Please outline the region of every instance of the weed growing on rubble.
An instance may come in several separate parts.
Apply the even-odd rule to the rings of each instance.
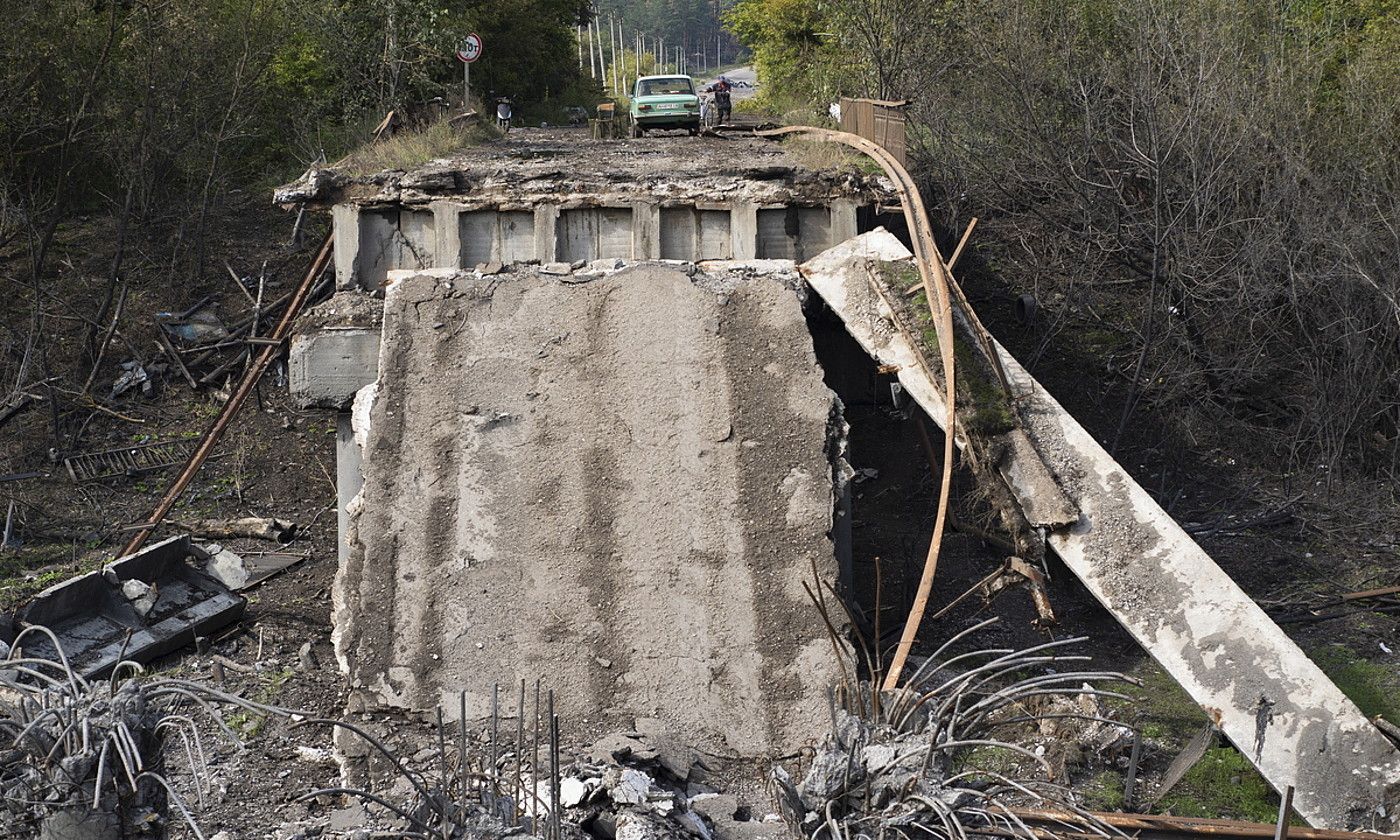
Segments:
[[[1279,806],[1278,797],[1244,755],[1228,745],[1209,749],[1203,758],[1193,766],[1176,788],[1159,802],[1161,808],[1174,815],[1196,817],[1227,817],[1265,823],[1276,820]]]
[[[128,836],[137,832],[163,837],[166,811],[171,803],[202,839],[187,803],[175,792],[165,777],[166,746],[170,743],[186,765],[201,803],[210,783],[205,749],[194,719],[201,715],[212,721],[233,743],[240,743],[218,708],[231,706],[255,713],[290,715],[289,711],[246,700],[193,682],[166,678],[145,678],[141,665],[130,661],[119,662],[109,679],[88,681],[72,669],[54,633],[38,625],[20,632],[6,658],[0,660],[0,818],[15,836],[66,836],[70,831],[97,838]],[[45,636],[58,661],[23,654],[23,647],[30,636]],[[44,648],[44,640],[37,638],[31,647]]]
[[[1315,648],[1308,652],[1310,657],[1338,687],[1368,717],[1380,716],[1393,723],[1400,722],[1400,680],[1390,668],[1363,659],[1350,649],[1341,645],[1334,644],[1325,647]]]

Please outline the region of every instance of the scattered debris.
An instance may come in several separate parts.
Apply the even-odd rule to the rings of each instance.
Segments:
[[[246,517],[232,520],[201,520],[187,523],[182,521],[172,520],[171,524],[195,536],[214,539],[253,538],[273,541],[283,544],[293,541],[299,527],[294,523],[270,517]]]
[[[289,711],[250,701],[188,681],[162,678],[120,679],[142,674],[141,666],[128,658],[115,668],[110,679],[89,679],[92,673],[75,664],[83,658],[80,652],[66,659],[61,635],[39,625],[23,630],[0,662],[0,730],[16,734],[0,753],[0,819],[9,837],[102,838],[165,835],[167,813],[171,804],[201,837],[191,814],[192,803],[185,802],[162,774],[169,765],[184,764],[200,805],[213,788],[207,754],[195,718],[205,715],[233,737],[218,708],[231,706],[262,714],[290,715]],[[165,756],[165,747],[182,747]],[[146,552],[163,553],[161,544]]]
[[[872,468],[860,468],[855,470],[852,479],[854,483],[858,484],[878,479],[880,474],[878,469]]]
[[[994,618],[959,633],[928,658],[897,691],[881,691],[871,683],[849,677],[834,693],[833,729],[813,757],[800,784],[781,765],[773,769],[773,781],[790,825],[807,837],[881,836],[887,832],[910,837],[915,831],[939,838],[963,837],[968,833],[991,833],[1014,837],[1034,837],[1031,831],[1007,813],[1007,807],[1031,804],[1075,810],[1063,785],[1066,766],[1044,747],[1014,740],[1016,733],[1057,743],[1088,742],[1100,750],[1120,741],[1131,730],[1106,718],[1097,698],[1123,696],[1092,687],[1093,682],[1126,680],[1117,673],[1074,670],[1086,657],[1065,653],[1065,648],[1084,639],[1064,639],[1013,652],[995,648],[948,656],[946,652],[973,633],[995,622]],[[989,752],[1012,759],[989,764],[976,758]],[[1018,768],[1023,764],[1041,769],[1044,778],[1035,778]]]
[[[195,440],[177,440],[128,446],[120,448],[64,457],[63,463],[74,482],[93,482],[121,476],[131,477],[145,473],[174,466],[187,460],[195,448]]]
[[[119,367],[123,372],[114,383],[110,393],[108,399],[113,400],[134,389],[139,387],[143,395],[150,395],[153,390],[153,384],[150,373],[140,362],[132,360],[120,363]]]
[[[697,752],[687,746],[659,719],[636,719],[633,730],[607,735],[593,743],[578,760],[563,769],[560,780],[560,805],[569,823],[577,825],[584,835],[605,840],[629,837],[639,838],[695,837],[708,840],[741,836],[733,832],[716,834],[697,801],[716,796],[715,791],[703,783],[709,771]],[[728,813],[731,823],[738,805]]]
[[[17,628],[44,627],[49,631],[26,645],[25,655],[57,662],[61,656],[47,637],[57,638],[74,671],[86,679],[102,678],[125,659],[142,664],[193,642],[196,636],[204,636],[241,618],[247,601],[204,572],[207,556],[184,536],[168,539],[98,570],[53,586],[38,595],[15,615]]]
[[[157,313],[156,321],[160,328],[189,345],[200,345],[222,341],[230,336],[230,332],[215,313],[206,308],[187,314]]]
[[[1365,612],[1400,613],[1400,586],[1388,586],[1374,589],[1345,593],[1315,604],[1303,606],[1288,606],[1275,613],[1275,621],[1279,624],[1311,623],[1325,621]]]

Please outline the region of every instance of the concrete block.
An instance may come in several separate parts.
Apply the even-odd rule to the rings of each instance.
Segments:
[[[356,266],[357,288],[374,290],[383,286],[389,271],[398,267],[399,248],[397,231],[399,214],[397,210],[360,210],[358,228],[360,246]]]
[[[796,242],[799,234],[799,222],[796,207],[791,207],[758,209],[756,215],[756,236],[755,249],[757,257],[763,259],[794,259],[797,252]]]
[[[433,224],[435,236],[434,249],[434,266],[439,267],[460,267],[465,264],[469,265],[475,263],[464,263],[462,256],[461,229],[458,218],[462,213],[461,206],[452,202],[439,201],[431,203],[430,208],[433,215]]]
[[[561,209],[556,205],[539,205],[534,208],[533,236],[534,240],[534,258],[542,263],[558,261],[557,227]]]
[[[293,403],[302,408],[315,407],[342,409],[348,406],[357,391],[377,377],[380,331],[367,329],[337,329],[294,335],[291,342],[288,369],[289,389]]]
[[[633,251],[632,208],[587,207],[561,211],[558,221],[557,236],[557,259],[570,262],[613,257],[631,259]]]
[[[530,674],[556,690],[559,715],[581,740],[657,715],[688,745],[749,757],[792,751],[827,724],[826,689],[837,673],[825,630],[801,587],[815,564],[824,579],[838,576],[831,539],[833,495],[827,428],[834,398],[824,383],[797,295],[785,279],[735,273],[723,294],[697,285],[683,268],[648,263],[570,287],[538,271],[517,271],[496,299],[456,297],[432,277],[407,277],[386,289],[381,374],[363,433],[364,504],[355,504],[347,527],[351,548],[336,581],[336,649],[353,689],[378,704],[428,712],[440,703],[455,713],[458,691],[465,691],[469,720],[489,714],[492,687]],[[784,371],[781,377],[752,377],[755,357]],[[450,311],[463,329],[436,329]]]
[[[339,567],[344,568],[348,555],[349,545],[346,539],[350,517],[349,505],[359,493],[363,485],[362,450],[356,439],[350,411],[343,411],[337,414],[337,472],[336,481],[338,533],[337,546]]]
[[[504,264],[519,263],[541,258],[537,255],[536,222],[536,214],[528,211],[501,211],[496,214],[496,250],[493,258]]]
[[[662,256],[663,248],[662,240],[664,235],[663,220],[663,211],[658,204],[651,202],[638,202],[633,205],[631,222],[632,232],[632,258],[636,260],[651,260]]]
[[[764,208],[757,211],[756,256],[762,259],[792,259],[800,262],[813,257],[831,246],[831,215],[828,207],[807,207],[789,206],[780,208]]]
[[[498,251],[498,212],[493,210],[475,210],[461,213],[458,219],[460,249],[458,265],[464,267],[492,261],[506,262],[500,259]]]
[[[697,260],[697,211],[690,207],[663,208],[659,212],[659,250],[656,256],[662,259],[693,261]]]
[[[725,260],[733,258],[734,254],[731,232],[731,213],[728,208],[720,209],[697,208],[695,215],[696,223],[696,240],[695,247],[697,260]]]
[[[430,211],[410,210],[403,210],[399,213],[397,242],[399,247],[393,268],[425,269],[439,266],[436,253],[435,213]],[[443,264],[458,268],[454,261]]]
[[[794,257],[799,262],[811,259],[829,248],[834,242],[831,229],[833,215],[830,208],[825,206],[818,207],[802,207],[797,209],[798,227],[798,235],[795,244],[796,253]]]
[[[854,200],[847,198],[837,198],[830,204],[830,216],[829,235],[830,245],[835,245],[858,236],[858,206]]]
[[[358,273],[358,265],[360,246],[359,209],[358,205],[343,203],[332,206],[332,221],[334,237],[333,252],[333,260],[336,274],[336,287],[338,291],[346,291],[361,288]]]
[[[730,210],[730,220],[731,250],[729,257],[736,260],[752,259],[759,256],[757,251],[758,231],[758,211],[756,206],[749,202],[736,202]]]

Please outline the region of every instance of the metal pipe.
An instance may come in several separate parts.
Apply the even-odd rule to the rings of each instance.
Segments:
[[[145,520],[146,526],[136,532],[117,557],[126,557],[138,550],[173,507],[228,428],[272,361],[280,352],[293,323],[307,300],[319,276],[329,263],[332,252],[333,236],[332,232],[327,234],[305,277],[289,302],[279,322],[269,337],[278,343],[266,346],[246,372],[243,378],[211,427],[205,431],[189,461],[153,511]]]

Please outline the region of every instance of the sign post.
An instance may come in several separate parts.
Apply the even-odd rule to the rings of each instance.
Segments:
[[[462,40],[456,51],[457,58],[463,63],[464,71],[464,111],[469,107],[470,79],[470,65],[480,58],[483,50],[482,40],[477,33],[471,33]]]

